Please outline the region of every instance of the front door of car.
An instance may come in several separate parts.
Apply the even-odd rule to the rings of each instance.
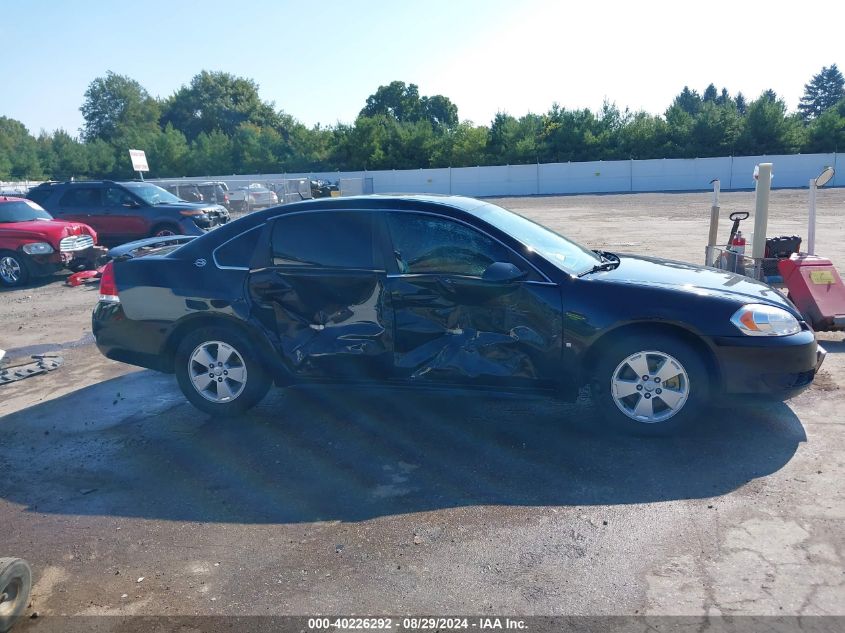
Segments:
[[[318,211],[288,213],[276,219],[269,230],[271,251],[269,266],[251,271],[249,279],[249,291],[254,307],[253,314],[271,335],[284,364],[293,375],[305,378],[340,377],[359,380],[381,380],[389,376],[392,368],[392,319],[385,292],[386,277],[379,226],[370,211]]]
[[[395,316],[395,372],[398,377],[417,382],[438,382],[533,387],[560,379],[562,326],[560,288],[549,282],[523,258],[499,241],[469,224],[439,215],[407,212],[391,212],[385,215],[388,232],[392,245],[392,261],[388,261],[388,287]]]
[[[145,218],[144,203],[125,190],[118,187],[108,187],[103,190],[103,201],[101,223],[108,227],[107,232],[110,238],[114,240],[128,240],[146,237],[150,230],[149,221]]]

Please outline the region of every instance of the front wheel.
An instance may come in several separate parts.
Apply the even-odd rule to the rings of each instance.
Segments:
[[[181,342],[177,350],[175,361],[175,371],[178,383],[184,395],[197,409],[214,416],[227,417],[242,413],[254,406],[266,395],[271,383],[271,379],[261,363],[252,345],[244,335],[233,329],[209,326],[188,334]]]
[[[29,279],[30,275],[28,264],[25,258],[21,253],[13,251],[0,251],[0,284],[9,287],[14,287],[26,284]]]
[[[679,339],[659,334],[638,334],[617,342],[606,351],[600,361],[594,378],[597,389],[597,404],[606,420],[615,427],[627,433],[638,435],[666,435],[675,433],[690,425],[706,407],[710,390],[710,380],[704,363],[699,352]]]

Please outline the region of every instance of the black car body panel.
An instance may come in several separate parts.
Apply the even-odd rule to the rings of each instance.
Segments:
[[[729,320],[746,303],[762,303],[784,308],[800,319],[794,307],[777,291],[744,277],[684,263],[622,255],[616,268],[577,276],[549,262],[535,250],[485,221],[486,203],[466,198],[426,196],[368,196],[314,200],[255,212],[176,248],[114,263],[120,303],[100,302],[93,313],[93,329],[99,349],[109,358],[172,372],[174,349],[183,333],[207,324],[228,323],[249,334],[278,383],[320,380],[347,380],[441,386],[552,390],[569,395],[587,381],[590,357],[615,335],[639,327],[662,327],[690,340],[707,356],[715,386],[728,393],[764,393],[787,397],[810,384],[816,367],[816,340],[805,323],[798,334],[779,337],[745,337]],[[523,276],[502,282],[475,275],[408,271],[391,230],[392,214],[412,214],[469,228],[521,270]],[[293,226],[292,216],[317,212],[355,213],[370,219],[362,239],[372,241],[372,253],[355,241],[365,266],[312,265],[280,254],[273,233],[277,226]],[[333,215],[322,224],[328,251],[342,259],[345,247],[332,248],[332,228],[342,216]],[[241,243],[246,256],[228,262]]]

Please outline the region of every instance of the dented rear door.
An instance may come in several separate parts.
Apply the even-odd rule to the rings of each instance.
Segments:
[[[254,315],[271,335],[284,364],[291,374],[304,378],[337,377],[365,380],[380,380],[390,376],[392,368],[392,318],[385,290],[386,276],[376,224],[371,211],[321,211],[288,213],[275,220],[270,232],[271,250],[269,267],[250,272],[249,288],[254,307]]]

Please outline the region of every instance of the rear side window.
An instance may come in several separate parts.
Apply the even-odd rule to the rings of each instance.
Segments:
[[[101,204],[100,189],[94,188],[73,188],[63,195],[60,201],[60,205],[64,207],[77,208],[86,208],[99,207]]]
[[[247,231],[218,247],[214,254],[216,263],[220,266],[224,266],[242,268],[248,268],[258,246],[263,226],[259,226]]]
[[[285,266],[300,266],[334,268],[382,269],[380,258],[375,255],[377,244],[374,235],[373,213],[364,211],[341,212],[329,211],[314,211],[279,217],[275,222],[272,233],[272,252],[274,265]]]

